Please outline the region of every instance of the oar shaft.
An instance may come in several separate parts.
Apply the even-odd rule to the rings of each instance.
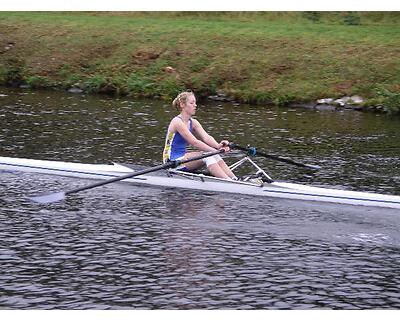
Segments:
[[[253,147],[244,147],[231,143],[229,146],[233,149],[237,149],[249,153],[249,155],[253,156],[257,155],[274,160],[291,164],[301,167],[302,167],[315,170],[319,170],[320,168],[319,166],[311,165],[298,162],[288,158],[275,155],[269,154],[264,153],[257,150]]]
[[[257,151],[257,155],[258,154],[261,156],[269,158],[273,160],[274,160],[291,164],[302,167],[309,168],[315,167],[313,166],[295,161],[291,159],[279,156],[268,154],[266,154],[262,152]]]
[[[128,174],[103,181],[102,181],[85,186],[69,190],[64,192],[62,191],[38,196],[28,197],[31,200],[41,204],[56,202],[65,199],[66,195],[79,192],[80,191],[86,190],[105,185],[111,183],[149,173],[164,169],[175,168],[183,164],[193,161],[199,160],[218,154],[225,152],[224,148],[216,151],[200,154],[202,155],[181,160],[175,160],[153,167]]]
[[[223,153],[225,149],[221,149],[216,151],[205,153],[198,156],[186,159],[170,161],[160,165],[142,170],[131,173],[125,175],[102,181],[85,186],[69,190],[65,192],[65,196],[66,195],[90,189],[108,184],[130,178],[165,169],[175,168],[181,165],[189,162],[203,159],[214,155]]]
[[[130,178],[159,170],[166,169],[172,167],[167,163],[162,165],[161,165],[132,173],[106,180],[97,182],[90,185],[79,187],[65,192],[66,195],[86,190],[105,185],[111,183]]]

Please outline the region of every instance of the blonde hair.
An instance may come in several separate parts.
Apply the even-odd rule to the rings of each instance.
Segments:
[[[186,103],[188,99],[189,95],[190,96],[195,94],[191,91],[185,91],[180,93],[179,93],[175,99],[173,100],[172,105],[173,107],[177,108],[178,111],[181,111],[180,106],[181,103]]]

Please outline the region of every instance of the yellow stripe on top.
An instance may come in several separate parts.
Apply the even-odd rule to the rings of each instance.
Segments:
[[[174,132],[168,132],[166,136],[164,149],[163,154],[163,163],[166,163],[170,158],[172,142],[174,138],[175,134]]]
[[[186,150],[188,146],[188,142],[182,136],[178,131],[173,132],[170,127],[168,127],[163,154],[163,161],[164,163],[170,160],[174,160],[184,156],[187,152]],[[192,132],[193,130],[192,119],[189,119],[189,131]],[[181,117],[177,116],[181,121],[183,121]]]

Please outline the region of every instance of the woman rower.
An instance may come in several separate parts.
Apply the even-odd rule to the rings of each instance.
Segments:
[[[202,151],[208,152],[223,149],[229,152],[229,141],[223,140],[219,143],[205,131],[198,120],[192,118],[195,114],[197,105],[195,96],[193,92],[187,91],[181,93],[173,100],[172,105],[177,108],[180,114],[172,119],[169,125],[165,141],[165,145],[163,153],[163,161],[164,163],[170,160],[185,159],[200,155]],[[210,174],[216,177],[228,179],[237,179],[225,162],[218,154],[201,160],[192,161],[185,164],[178,170],[187,171],[193,171],[199,169],[205,163]],[[186,151],[188,144],[201,151],[189,152]]]

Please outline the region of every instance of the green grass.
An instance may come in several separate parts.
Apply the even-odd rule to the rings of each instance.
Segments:
[[[354,94],[381,101],[394,95],[382,95],[382,89],[395,95],[400,91],[400,62],[398,49],[400,45],[400,13],[376,12],[348,13],[344,12],[320,13],[280,12],[254,13],[249,12],[129,13],[0,12],[0,32],[3,36],[0,41],[0,49],[10,43],[15,45],[0,54],[0,83],[5,84],[23,82],[38,87],[66,87],[78,84],[88,92],[104,92],[170,99],[181,89],[190,88],[202,96],[222,91],[240,101],[285,105],[295,102],[305,102],[324,97],[337,97]]]

